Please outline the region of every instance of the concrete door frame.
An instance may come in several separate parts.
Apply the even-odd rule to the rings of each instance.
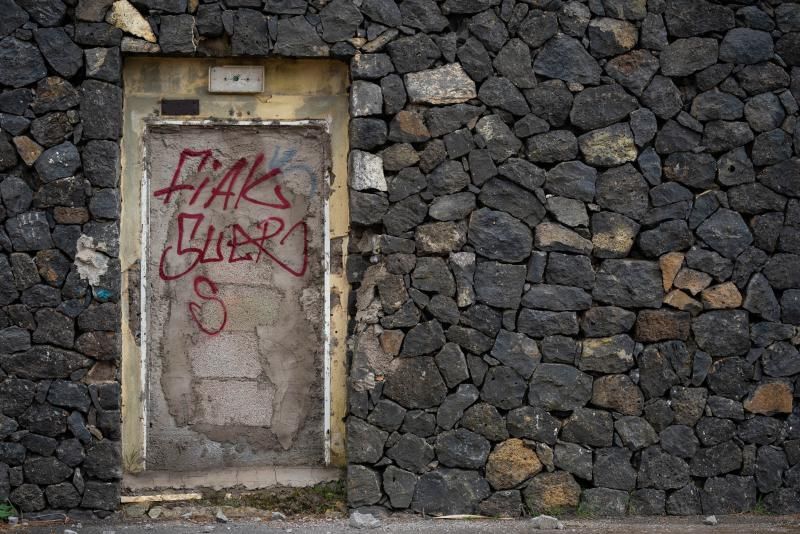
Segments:
[[[346,350],[348,285],[344,271],[349,225],[347,180],[348,128],[348,78],[346,65],[332,60],[247,59],[127,58],[124,68],[125,99],[122,147],[122,213],[120,229],[120,256],[123,274],[122,330],[123,343],[122,360],[123,487],[133,490],[165,488],[180,489],[203,487],[223,488],[238,485],[252,488],[276,485],[303,485],[340,477],[345,461],[343,420],[346,413]],[[155,472],[146,470],[147,394],[142,394],[147,384],[146,344],[146,295],[136,288],[145,288],[146,262],[139,262],[145,255],[148,207],[141,200],[147,197],[144,136],[146,129],[155,125],[194,126],[238,126],[307,125],[324,128],[330,138],[331,168],[326,179],[329,183],[328,196],[324,195],[325,247],[325,366],[324,467],[296,467],[230,468],[204,473]],[[212,95],[207,92],[207,66],[232,63],[263,65],[267,73],[264,93],[257,95]],[[201,115],[164,118],[158,114],[159,100],[163,98],[194,98],[200,101]],[[140,302],[138,311],[131,308],[134,293]],[[141,266],[136,274],[133,265]]]

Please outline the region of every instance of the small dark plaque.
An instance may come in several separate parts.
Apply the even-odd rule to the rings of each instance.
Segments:
[[[161,115],[199,115],[199,100],[195,99],[183,100],[167,100],[165,99],[161,101]]]

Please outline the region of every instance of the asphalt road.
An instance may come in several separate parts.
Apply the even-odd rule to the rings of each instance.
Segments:
[[[259,521],[237,521],[223,524],[206,522],[176,521],[154,521],[118,522],[111,520],[93,523],[72,524],[22,525],[7,530],[13,532],[23,532],[37,534],[63,534],[69,530],[82,534],[193,534],[202,533],[225,534],[333,534],[358,532],[403,534],[432,533],[455,534],[529,534],[533,531],[529,520],[479,520],[459,521],[397,516],[383,520],[380,527],[369,530],[357,530],[349,527],[347,520]],[[592,534],[606,534],[626,532],[641,534],[753,534],[764,533],[777,534],[800,533],[800,515],[787,516],[736,515],[718,517],[719,523],[715,526],[704,525],[701,517],[653,517],[610,519],[586,519],[564,520],[564,532],[572,532]]]

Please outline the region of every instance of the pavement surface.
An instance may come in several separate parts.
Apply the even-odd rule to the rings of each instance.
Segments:
[[[382,520],[380,528],[358,530],[351,528],[346,519],[321,519],[290,521],[232,521],[228,523],[181,521],[131,521],[119,522],[112,520],[98,522],[25,525],[0,530],[0,532],[23,532],[35,534],[70,534],[70,530],[78,534],[193,534],[202,533],[225,534],[333,534],[357,532],[404,534],[429,533],[458,534],[528,534],[539,531],[532,529],[530,520],[460,520],[426,519],[415,516],[394,516]],[[731,516],[718,516],[719,524],[712,526],[703,524],[703,517],[647,517],[604,519],[563,519],[564,530],[551,532],[572,532],[594,534],[618,533],[665,534],[747,534],[768,533],[773,534],[800,533],[800,516],[735,515]]]

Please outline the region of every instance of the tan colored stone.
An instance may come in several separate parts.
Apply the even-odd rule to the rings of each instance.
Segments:
[[[125,53],[159,53],[161,49],[159,45],[155,43],[151,43],[143,39],[140,39],[128,36],[124,36],[121,43],[121,51]]]
[[[662,279],[665,292],[668,291],[672,288],[673,282],[682,265],[685,258],[685,254],[678,252],[671,252],[660,257],[659,262],[662,273]]]
[[[625,415],[638,416],[642,413],[644,400],[642,392],[627,375],[621,374],[601,376],[594,380],[591,403],[597,406],[610,409]]]
[[[690,313],[679,311],[661,310],[644,310],[639,312],[635,328],[635,340],[648,343],[670,340],[687,340],[690,332]]]
[[[29,166],[31,167],[45,149],[27,136],[18,136],[13,138],[13,142],[21,159]]]
[[[103,383],[113,381],[118,378],[116,378],[117,369],[114,361],[98,361],[89,371],[83,380],[84,383],[88,384]]]
[[[673,283],[675,287],[689,291],[694,297],[710,285],[712,281],[712,278],[709,274],[691,269],[683,268],[676,276]]]
[[[380,337],[380,343],[384,352],[392,356],[396,356],[400,351],[404,337],[404,333],[400,330],[384,330]]]
[[[513,438],[498,444],[489,456],[486,467],[486,478],[493,488],[499,490],[512,488],[539,473],[542,469],[542,464],[534,451],[527,447],[521,439]]]
[[[741,307],[742,301],[742,296],[735,284],[731,282],[726,282],[703,290],[701,296],[705,309],[728,309]]]
[[[362,52],[371,53],[378,52],[384,48],[384,46],[396,38],[399,34],[399,30],[393,28],[385,31],[377,37],[366,43],[361,48]]]
[[[54,208],[54,217],[57,223],[62,224],[82,224],[89,221],[89,214],[87,208],[65,207],[58,206]]]
[[[591,131],[578,137],[579,148],[588,164],[606,167],[619,165],[636,160],[638,153],[631,130],[627,123],[621,123]]]
[[[581,488],[570,473],[563,471],[557,471],[552,473],[542,473],[532,479],[523,492],[525,501],[530,511],[535,515],[541,513],[562,511],[565,509],[576,508],[579,503]]]
[[[466,73],[461,65],[457,63],[428,70],[406,74],[404,80],[409,99],[413,103],[427,103],[436,105],[453,104],[465,102],[477,96],[474,82]]]
[[[777,413],[792,413],[792,408],[793,394],[791,386],[787,382],[781,381],[775,381],[760,384],[744,402],[744,407],[748,412],[766,415],[773,415]]]
[[[404,110],[397,113],[392,121],[390,129],[390,139],[394,136],[399,136],[403,141],[414,142],[420,142],[430,138],[430,133],[424,122],[422,115],[416,112]]]
[[[152,43],[158,42],[149,23],[131,3],[127,0],[117,0],[111,7],[106,17],[107,22],[119,28],[125,32],[142,38]]]
[[[677,289],[675,289],[667,294],[664,299],[664,303],[672,307],[683,311],[687,311],[695,315],[700,312],[703,308],[700,302],[692,298],[682,291]]]

